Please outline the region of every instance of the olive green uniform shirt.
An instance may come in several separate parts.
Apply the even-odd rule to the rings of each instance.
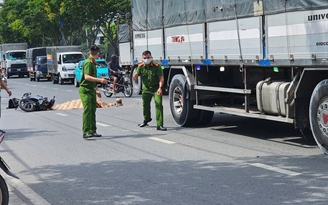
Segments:
[[[139,64],[139,65],[136,70],[136,73],[140,76],[141,76],[143,83],[143,89],[151,89],[156,88],[156,90],[158,89],[159,85],[159,77],[162,76],[163,76],[163,71],[161,65],[155,62],[151,62],[149,65],[145,65],[144,63]]]
[[[81,87],[92,89],[94,89],[97,85],[97,83],[96,82],[86,81],[84,77],[84,74],[87,74],[93,77],[97,77],[97,72],[96,65],[94,60],[90,55],[85,61],[82,67],[82,77],[81,81],[80,86]]]

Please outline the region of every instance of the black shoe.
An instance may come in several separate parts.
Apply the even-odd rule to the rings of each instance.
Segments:
[[[162,126],[157,126],[157,130],[166,131],[168,129]]]
[[[152,121],[152,119],[148,120],[144,120],[143,123],[137,125],[140,127],[143,127],[148,126],[148,122]]]
[[[83,138],[86,139],[90,138],[94,136],[93,134],[85,134],[84,133]]]
[[[102,137],[102,135],[95,132],[91,135],[93,135],[93,137]]]

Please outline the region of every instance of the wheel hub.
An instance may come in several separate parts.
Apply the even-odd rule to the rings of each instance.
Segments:
[[[173,94],[173,102],[175,111],[179,114],[183,111],[183,101],[182,92],[180,88],[175,88]]]
[[[323,134],[327,137],[328,137],[328,101],[325,101],[319,105],[317,114],[317,118],[319,126],[320,129]]]

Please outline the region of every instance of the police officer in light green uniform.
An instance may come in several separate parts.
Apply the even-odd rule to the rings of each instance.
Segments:
[[[143,82],[142,92],[143,108],[143,113],[144,119],[143,123],[139,124],[140,128],[146,126],[151,120],[151,114],[150,109],[151,111],[150,103],[153,96],[154,98],[155,104],[156,116],[157,130],[166,131],[166,129],[163,125],[163,111],[162,98],[163,90],[162,92],[164,82],[164,78],[162,69],[160,65],[152,60],[151,51],[145,51],[142,53],[143,63],[139,64],[133,77],[136,80],[140,75]]]
[[[83,120],[82,125],[83,138],[87,139],[91,137],[101,137],[101,135],[96,132],[97,127],[96,126],[96,114],[95,116],[96,108],[96,97],[102,97],[97,87],[97,82],[104,84],[108,81],[102,78],[96,78],[97,74],[95,58],[96,59],[99,57],[100,51],[98,46],[94,45],[90,47],[89,53],[89,57],[85,61],[82,68],[82,77],[79,89],[79,94],[83,105],[84,111],[82,117]]]

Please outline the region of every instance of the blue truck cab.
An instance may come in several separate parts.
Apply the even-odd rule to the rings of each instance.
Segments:
[[[45,79],[49,80],[51,79],[51,75],[48,75],[47,62],[47,56],[36,56],[35,61],[35,66],[34,68],[36,81],[39,81],[41,79]]]

